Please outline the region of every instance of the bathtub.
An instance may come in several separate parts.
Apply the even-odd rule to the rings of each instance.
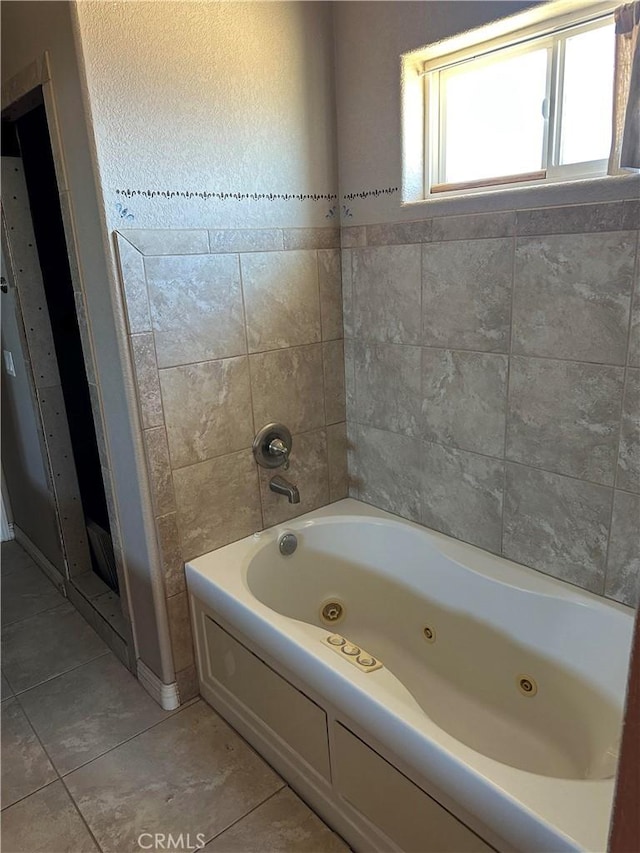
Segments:
[[[359,850],[474,851],[606,851],[632,628],[632,610],[349,498],[194,559],[186,567],[201,692],[353,847]],[[280,554],[279,542],[284,533],[295,534],[298,548],[288,556]]]

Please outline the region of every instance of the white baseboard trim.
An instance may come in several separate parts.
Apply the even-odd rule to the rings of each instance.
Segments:
[[[137,675],[140,682],[147,691],[158,703],[165,710],[176,710],[179,706],[179,699],[177,681],[170,684],[163,683],[157,675],[139,658],[137,661]]]
[[[15,540],[32,558],[57,588],[66,596],[66,592],[65,579],[63,575],[40,550],[20,527],[14,523],[13,526],[13,532]]]

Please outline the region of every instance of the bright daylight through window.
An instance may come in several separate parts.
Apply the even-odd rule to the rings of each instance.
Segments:
[[[515,43],[492,48],[461,59],[442,57],[435,63],[426,63],[424,70],[426,85],[426,195],[524,183],[537,184],[606,174],[611,142],[615,38],[612,14]]]

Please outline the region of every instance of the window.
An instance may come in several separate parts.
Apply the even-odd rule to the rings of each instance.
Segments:
[[[481,192],[495,187],[533,185],[605,175],[611,145],[615,41],[613,16],[610,12],[588,20],[565,21],[553,30],[548,21],[518,38],[505,36],[498,40],[422,62],[425,107],[424,196],[446,193]]]

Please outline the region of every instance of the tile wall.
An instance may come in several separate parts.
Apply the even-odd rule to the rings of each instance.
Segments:
[[[636,603],[640,573],[640,298],[638,244],[640,205],[636,201],[448,217],[422,221],[342,228],[342,257],[350,492],[353,496],[483,548],[627,604]]]
[[[301,229],[124,231],[116,236],[147,461],[163,567],[175,667],[182,701],[197,691],[184,576],[183,562],[274,524],[346,496],[347,488],[343,331],[339,233],[337,228]],[[287,477],[300,488],[301,503],[295,506],[268,490],[271,472],[257,468],[250,448],[256,432],[269,421],[283,421],[293,432],[293,452]]]

